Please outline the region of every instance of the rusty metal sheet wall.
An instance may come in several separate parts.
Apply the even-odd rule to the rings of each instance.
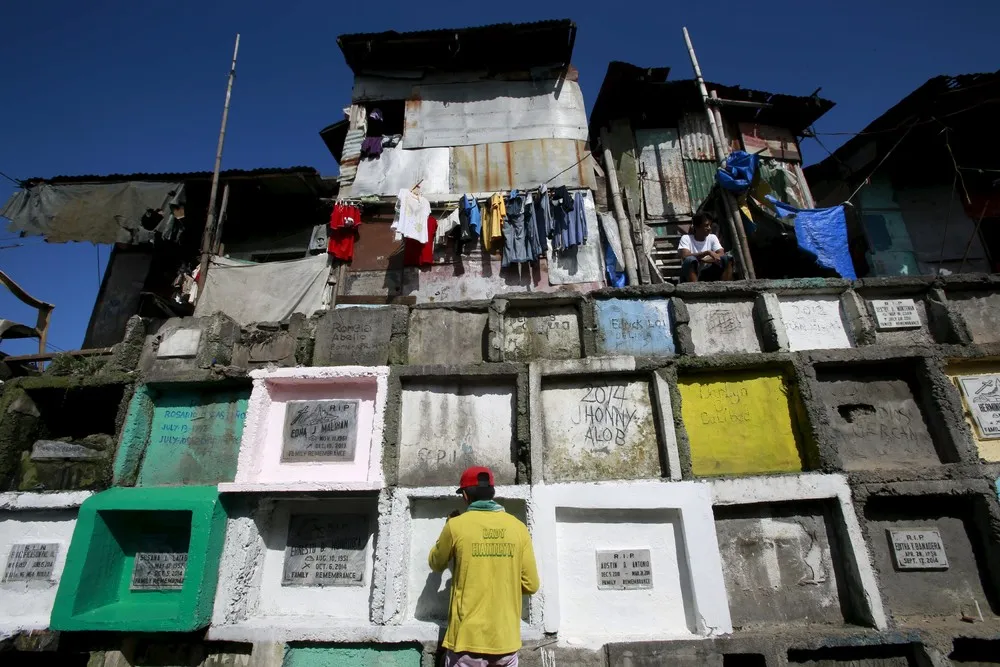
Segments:
[[[749,123],[740,123],[739,127],[743,143],[747,151],[765,157],[779,158],[794,161],[802,161],[797,141],[789,130],[771,126]]]
[[[365,130],[348,130],[346,134],[341,163],[339,165],[340,171],[339,178],[339,182],[342,188],[351,184],[356,177],[358,165],[360,161],[360,151],[362,142],[365,134]]]
[[[555,177],[550,185],[559,186],[596,188],[592,159],[588,154],[587,141],[560,139],[537,139],[498,143],[452,147],[450,165],[450,192],[487,192],[534,187]]]
[[[697,211],[710,193],[714,185],[718,168],[714,161],[684,159],[684,167],[686,180],[692,211]]]
[[[640,169],[645,169],[645,176],[642,181],[647,218],[660,219],[669,216],[691,215],[691,205],[685,176],[678,132],[676,128],[659,128],[661,129],[636,130],[635,135],[639,155]]]
[[[679,129],[682,154],[684,159],[716,161],[716,153],[710,127],[705,112],[690,112],[683,115],[679,122]],[[732,124],[724,121],[723,134],[723,139],[730,151],[740,150],[741,146],[736,130]]]
[[[584,140],[588,139],[588,123],[585,105],[579,85],[572,81],[543,80],[534,82],[490,81],[440,85],[422,85],[414,87],[413,94],[406,101],[403,147],[408,149],[476,145],[535,139],[563,139]]]

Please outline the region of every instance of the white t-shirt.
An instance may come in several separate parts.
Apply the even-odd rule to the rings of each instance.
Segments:
[[[416,195],[408,189],[401,189],[398,194],[396,206],[396,216],[391,228],[404,237],[413,239],[422,244],[427,243],[428,239],[427,219],[430,214],[430,204],[428,200],[420,195]]]
[[[703,252],[708,251],[716,252],[723,249],[716,235],[711,233],[702,241],[698,241],[693,234],[686,234],[681,237],[679,244],[679,249],[687,249],[694,255],[698,255]]]

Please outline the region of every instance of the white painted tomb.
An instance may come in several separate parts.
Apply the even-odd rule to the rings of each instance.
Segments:
[[[379,489],[385,484],[381,465],[388,378],[388,367],[337,366],[252,371],[253,387],[242,437],[235,482],[219,484],[220,492],[261,491],[322,491]]]

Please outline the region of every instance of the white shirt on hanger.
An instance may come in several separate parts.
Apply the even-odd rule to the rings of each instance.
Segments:
[[[413,239],[422,244],[427,243],[428,239],[427,221],[431,209],[429,200],[406,189],[401,189],[398,194],[396,206],[396,215],[391,228],[404,237]]]

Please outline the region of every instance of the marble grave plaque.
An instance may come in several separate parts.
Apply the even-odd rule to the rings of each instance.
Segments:
[[[598,589],[603,590],[620,590],[649,589],[653,588],[650,549],[628,549],[612,551],[596,551]]]
[[[949,565],[939,529],[917,528],[915,529],[887,529],[889,540],[897,570],[920,570],[947,569]]]
[[[288,401],[286,408],[283,448],[281,462],[350,462],[354,460],[356,447],[359,400],[337,400]]]
[[[921,327],[921,322],[914,299],[896,299],[894,300],[872,300],[871,304],[876,317],[877,326],[878,330],[889,330],[915,328]]]
[[[130,590],[178,590],[182,589],[186,571],[188,552],[136,552],[134,562]]]
[[[4,582],[51,581],[59,548],[59,543],[29,543],[12,545],[6,563],[2,580]]]
[[[959,376],[959,383],[969,409],[983,439],[1000,439],[1000,374],[977,376]]]
[[[364,586],[365,580],[367,547],[370,530],[370,516],[363,514],[299,514],[290,517],[282,581],[282,586]]]

